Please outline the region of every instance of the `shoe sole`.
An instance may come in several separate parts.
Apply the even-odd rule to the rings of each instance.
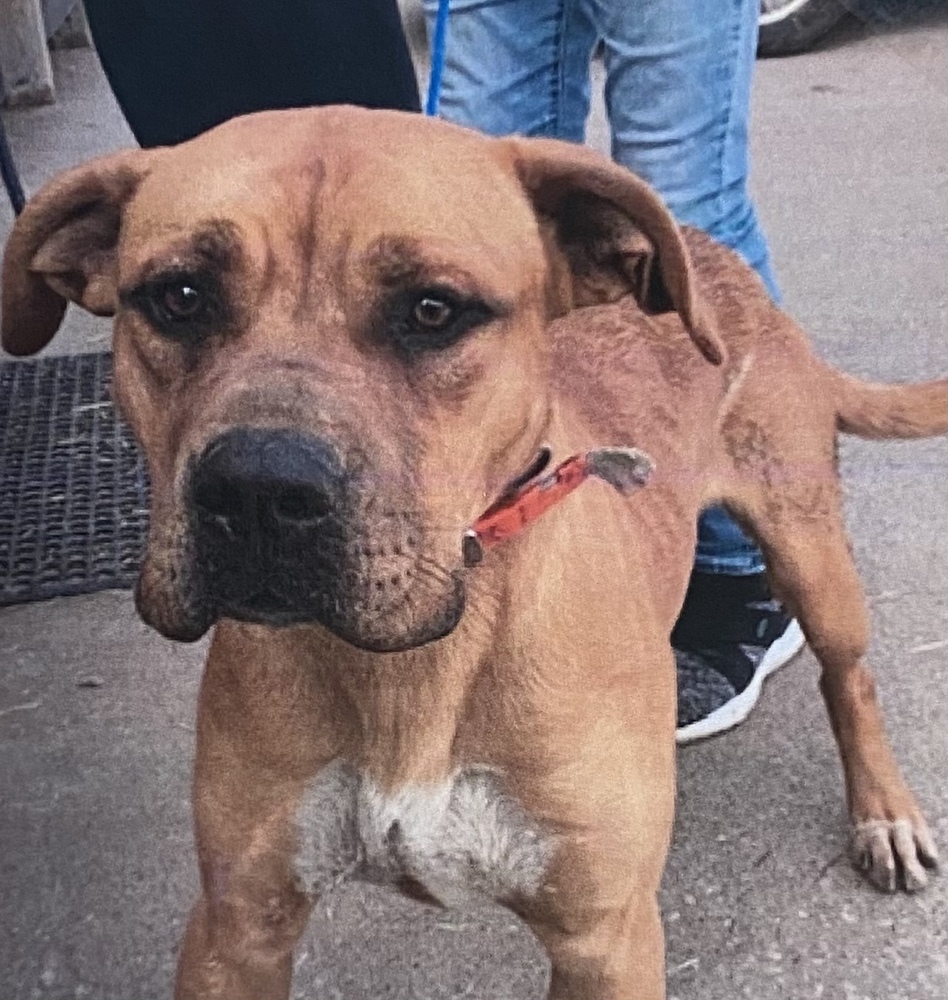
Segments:
[[[797,620],[792,620],[782,635],[769,646],[748,685],[742,692],[703,718],[678,729],[676,733],[676,744],[684,745],[713,736],[731,729],[745,720],[758,702],[765,680],[797,655],[805,644],[805,638]]]

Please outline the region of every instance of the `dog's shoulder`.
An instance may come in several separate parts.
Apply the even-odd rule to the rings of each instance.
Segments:
[[[733,363],[739,364],[742,356],[752,350],[761,338],[769,338],[783,330],[789,319],[775,303],[759,274],[739,254],[696,227],[684,226],[682,230],[690,261],[695,291],[714,317],[716,327],[726,346]]]
[[[659,393],[666,387],[675,390],[694,387],[693,383],[713,368],[697,351],[677,313],[647,314],[631,294],[614,302],[578,308],[551,324],[554,384],[559,391],[583,397],[591,393],[601,394],[647,384]]]
[[[554,392],[572,403],[599,432],[608,436],[631,426],[646,427],[655,424],[696,425],[721,404],[736,376],[745,371],[747,356],[757,353],[762,339],[778,352],[786,339],[800,340],[796,327],[774,303],[756,272],[736,254],[695,227],[682,228],[692,267],[691,280],[696,293],[712,316],[728,351],[728,360],[721,368],[708,362],[695,347],[677,311],[647,313],[632,294],[609,303],[577,308],[551,324]]]

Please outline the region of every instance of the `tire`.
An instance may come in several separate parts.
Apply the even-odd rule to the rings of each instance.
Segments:
[[[839,21],[846,12],[845,6],[838,0],[765,0],[761,4],[759,22],[758,56],[766,57],[796,54],[807,50]]]

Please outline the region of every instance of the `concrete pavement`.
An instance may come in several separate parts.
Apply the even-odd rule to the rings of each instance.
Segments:
[[[177,941],[196,879],[187,805],[194,708],[203,647],[165,643],[136,620],[128,594],[109,593],[0,610],[0,1000],[156,1000],[169,995]],[[805,1000],[944,1000],[948,995],[948,877],[917,897],[885,897],[864,886],[845,860],[845,813],[838,763],[816,687],[816,662],[807,653],[768,684],[760,709],[735,733],[681,752],[678,822],[662,898],[668,937],[668,996],[684,1000]],[[852,28],[828,50],[759,66],[755,98],[754,185],[788,307],[830,360],[860,375],[897,379],[934,376],[948,370],[948,20],[936,17],[922,26],[875,34]],[[944,489],[948,447],[942,440],[907,444],[844,443],[849,528],[871,605],[875,630],[871,653],[893,742],[944,851],[948,848],[948,515]],[[501,909],[442,914],[374,889],[353,885],[321,906],[297,958],[296,997],[356,1000],[540,1000],[548,969],[529,934]],[[56,53],[60,105],[4,116],[29,189],[61,167],[131,141],[90,52]],[[54,351],[96,350],[107,343],[106,325],[73,312]],[[591,142],[604,145],[601,105],[591,121]],[[0,207],[0,238],[11,221]]]

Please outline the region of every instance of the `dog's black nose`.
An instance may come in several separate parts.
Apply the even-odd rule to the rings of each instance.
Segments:
[[[224,531],[231,540],[253,540],[316,527],[333,512],[339,501],[342,477],[341,464],[333,449],[323,440],[288,430],[237,428],[225,433],[211,442],[196,463],[191,479],[191,497],[194,511],[202,525]]]

